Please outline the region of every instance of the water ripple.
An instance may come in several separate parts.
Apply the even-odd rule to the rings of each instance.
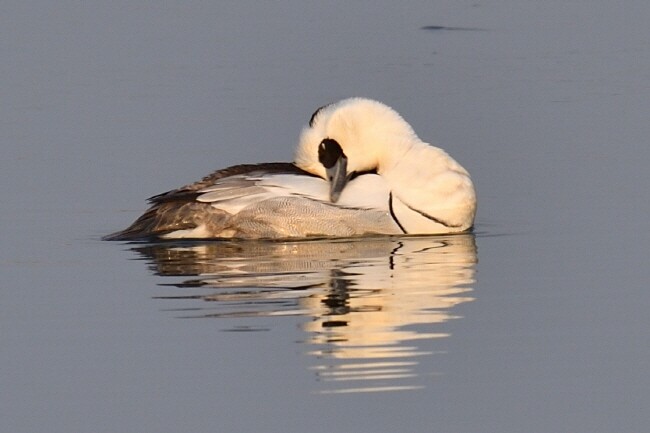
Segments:
[[[138,245],[131,248],[148,262],[155,275],[177,279],[160,285],[178,289],[180,293],[158,297],[171,300],[187,299],[202,302],[195,307],[171,309],[186,318],[245,318],[295,316],[305,317],[302,328],[306,334],[304,351],[316,361],[311,369],[316,374],[320,393],[378,392],[419,389],[423,386],[425,376],[438,374],[419,371],[419,359],[424,356],[434,356],[442,352],[422,349],[418,341],[448,338],[442,323],[459,317],[450,311],[456,306],[474,299],[471,295],[477,257],[474,235],[463,235],[405,238],[377,238],[272,242],[235,242],[169,243]],[[226,329],[230,331],[254,332],[268,330],[268,326],[251,325]]]

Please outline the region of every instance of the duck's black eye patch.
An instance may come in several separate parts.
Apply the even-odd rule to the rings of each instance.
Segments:
[[[325,138],[320,144],[318,150],[318,155],[320,163],[326,168],[332,168],[336,163],[344,154],[341,147],[337,141],[329,138]]]
[[[327,104],[318,108],[311,116],[308,125],[309,123],[309,127],[313,127],[313,122],[314,124],[315,119],[320,112],[322,110],[332,104]]]

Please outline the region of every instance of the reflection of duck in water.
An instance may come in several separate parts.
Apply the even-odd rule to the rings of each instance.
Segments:
[[[313,367],[320,381],[332,382],[334,389],[322,389],[318,392],[340,392],[407,389],[421,387],[421,374],[418,370],[419,357],[433,353],[426,340],[443,338],[449,335],[441,324],[458,316],[452,313],[454,306],[470,301],[477,257],[474,234],[392,239],[388,237],[301,241],[253,241],[139,245],[132,248],[147,258],[157,276],[183,277],[181,281],[165,281],[163,286],[172,291],[161,297],[171,300],[199,300],[202,304],[179,305],[178,312],[184,317],[238,318],[234,321],[218,322],[227,329],[237,331],[268,329],[270,317],[298,316],[304,318],[300,326],[306,333],[306,351],[319,359]],[[263,317],[263,327],[256,326]]]
[[[471,294],[475,271],[476,253],[473,235],[457,235],[445,237],[438,242],[433,237],[412,242],[410,238],[401,243],[391,255],[389,266],[379,266],[375,263],[356,263],[345,270],[347,274],[336,279],[330,290],[303,298],[301,305],[314,313],[311,320],[302,325],[309,334],[307,342],[315,347],[309,352],[319,358],[319,364],[313,367],[322,381],[331,382],[334,386],[319,392],[366,392],[411,389],[423,387],[418,372],[419,357],[433,354],[430,345],[421,341],[449,337],[449,333],[440,324],[459,317],[451,312],[455,306],[473,300]]]
[[[320,108],[313,114],[308,126],[303,130],[293,163],[272,163],[235,166],[218,171],[193,184],[150,198],[153,206],[129,227],[104,239],[111,240],[126,240],[142,238],[284,238],[318,236],[339,237],[369,234],[428,234],[462,232],[472,227],[476,206],[475,193],[468,172],[442,150],[422,142],[407,123],[391,108],[373,100],[352,98]]]

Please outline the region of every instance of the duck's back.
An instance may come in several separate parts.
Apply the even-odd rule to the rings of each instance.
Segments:
[[[131,240],[152,238],[167,239],[196,238],[300,238],[317,236],[342,237],[370,234],[397,234],[402,232],[389,215],[387,204],[388,190],[382,179],[375,175],[363,176],[351,181],[337,204],[329,202],[328,182],[303,171],[288,162],[267,164],[234,166],[214,173],[193,184],[152,197],[150,201],[153,205],[127,229],[108,236],[106,240]]]
[[[105,236],[103,240],[134,240],[152,238],[165,238],[176,232],[178,237],[194,237],[199,238],[212,237],[202,232],[218,230],[215,228],[227,224],[228,214],[219,209],[213,207],[209,204],[197,201],[203,189],[210,187],[225,179],[248,174],[281,173],[300,175],[307,175],[292,163],[267,163],[263,164],[241,164],[216,171],[196,182],[152,197],[147,200],[153,205],[132,224],[124,230]],[[195,232],[194,236],[190,235]]]

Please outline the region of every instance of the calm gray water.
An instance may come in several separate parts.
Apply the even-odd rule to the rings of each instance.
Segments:
[[[650,5],[644,1],[482,1],[343,2],[315,5],[298,2],[95,2],[5,1],[0,5],[0,176],[1,230],[0,348],[0,432],[424,432],[640,432],[650,426],[650,279],[647,226],[650,209]],[[446,149],[472,173],[480,199],[475,234],[461,236],[277,243],[195,243],[156,245],[100,242],[100,236],[126,226],[145,209],[144,198],[198,179],[214,169],[237,163],[290,160],[300,129],[319,105],[353,95],[376,98],[400,111],[422,138]]]

